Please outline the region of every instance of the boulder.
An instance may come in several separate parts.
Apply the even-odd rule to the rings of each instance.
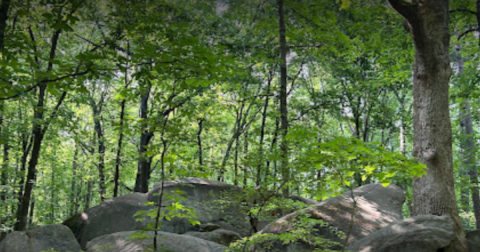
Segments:
[[[391,185],[384,187],[380,184],[377,183],[365,185],[357,188],[353,191],[353,196],[356,202],[354,221],[347,244],[349,244],[365,237],[372,233],[385,227],[392,223],[402,220],[402,205],[405,200],[404,191],[397,186]],[[336,228],[346,234],[351,226],[352,216],[354,201],[350,192],[347,192],[340,196],[328,199],[319,203],[315,206],[292,213],[285,216],[266,226],[260,233],[271,233],[278,234],[283,233],[292,228],[293,224],[301,214],[307,214],[310,218],[322,220],[330,225],[330,227],[319,227],[312,231],[315,235],[319,237],[336,241],[343,242],[340,238],[331,231],[331,227]],[[289,250],[285,247],[283,251]]]
[[[475,230],[467,233],[466,232],[466,237],[468,242],[469,250],[469,252],[476,252],[480,251],[480,230]]]
[[[52,249],[59,252],[77,252],[81,251],[81,248],[70,229],[63,225],[57,224],[55,225],[51,225],[39,226],[27,231],[16,231],[8,234],[0,244],[0,252],[35,252],[46,251]]]
[[[422,215],[406,219],[401,222],[393,224],[370,235],[362,239],[355,242],[346,248],[347,250],[363,252],[402,252],[406,251],[425,252],[431,252],[444,251],[443,248],[448,247],[455,238],[452,220],[447,216]],[[469,250],[472,251],[479,251],[477,250]]]
[[[146,248],[152,248],[153,244],[153,231],[145,232],[146,236],[141,240],[129,238],[136,231],[125,231],[127,232],[122,232],[110,234],[98,237],[87,243],[87,251],[92,252],[122,252],[145,251]],[[213,242],[190,236],[163,232],[158,232],[157,239],[158,248],[161,248],[160,251],[181,252],[191,251],[200,252],[223,252],[228,248]]]
[[[217,242],[215,243],[221,244],[228,247],[230,244],[242,238],[241,237],[238,233],[229,230],[221,229],[217,229],[210,232],[188,232],[184,234],[190,236],[191,236],[210,241]]]
[[[147,211],[154,208],[154,206],[144,206],[148,202],[146,194],[140,193],[133,193],[127,195],[121,196],[113,199],[107,200],[96,206],[75,215],[66,220],[63,224],[69,227],[72,231],[83,249],[87,243],[87,242],[97,237],[107,234],[124,231],[141,230],[151,220],[147,220],[139,222],[133,217],[139,210]]]
[[[137,212],[142,211],[146,212],[158,208],[154,205],[146,206],[147,202],[151,201],[156,204],[159,198],[158,193],[161,187],[161,183],[157,183],[151,191],[146,194],[142,193],[134,193],[107,200],[96,206],[75,215],[66,220],[63,224],[68,226],[72,230],[81,246],[85,248],[87,242],[95,238],[103,235],[125,231],[143,230],[149,223],[153,223],[153,218],[145,217],[142,221],[138,221],[133,217]],[[211,223],[228,230],[234,231],[243,235],[247,234],[249,227],[246,217],[240,210],[239,206],[216,207],[222,204],[216,202],[224,197],[222,202],[228,202],[228,197],[232,197],[240,192],[240,188],[224,183],[198,178],[189,178],[179,181],[165,181],[164,186],[165,190],[164,195],[173,194],[179,190],[185,192],[181,196],[180,204],[193,208],[198,213],[197,220],[201,223]],[[199,227],[190,225],[188,219],[182,218],[173,218],[168,221],[162,218],[159,223],[161,231],[181,234],[191,231],[199,231]],[[174,200],[165,200],[162,204],[163,207],[170,205]]]
[[[168,181],[168,183],[164,183],[164,194],[173,194],[179,190],[184,193],[180,196],[183,198],[180,203],[197,211],[197,218],[200,223],[210,223],[218,225],[224,229],[233,231],[239,233],[243,236],[247,235],[250,227],[248,223],[247,216],[241,211],[240,204],[238,197],[241,192],[239,187],[217,181],[191,177],[178,181]],[[185,219],[177,221],[184,222],[183,229],[179,230],[182,226],[178,224],[175,230],[169,229],[161,229],[164,231],[179,233],[184,233],[190,231],[198,231],[198,228],[192,227]],[[157,204],[161,187],[161,183],[156,183],[153,188],[148,193],[148,200]],[[169,205],[173,200],[162,202],[162,205]],[[165,227],[169,226],[173,223],[161,223]]]

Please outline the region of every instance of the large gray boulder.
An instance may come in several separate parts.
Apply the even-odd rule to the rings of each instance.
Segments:
[[[144,232],[146,235],[144,239],[139,240],[128,238],[136,231],[128,231],[126,232],[122,232],[110,234],[98,237],[87,243],[87,251],[92,252],[130,252],[143,251],[148,248],[152,248],[153,244],[153,231]],[[163,232],[158,232],[157,239],[158,248],[164,249],[159,251],[180,252],[223,252],[228,248],[216,243],[190,236]]]
[[[82,248],[85,248],[87,242],[102,235],[124,231],[140,230],[150,221],[148,220],[137,222],[133,216],[139,211],[147,211],[154,208],[153,206],[144,206],[148,202],[147,195],[142,193],[133,193],[102,202],[103,203],[73,216],[66,220],[63,224],[69,227],[73,232]]]
[[[169,181],[164,184],[164,194],[175,195],[175,191],[180,190],[185,194],[179,195],[183,198],[179,203],[196,210],[199,223],[211,223],[219,225],[221,228],[239,233],[243,236],[247,235],[250,227],[245,213],[241,211],[239,197],[241,193],[241,189],[236,186],[216,181],[199,178],[190,177],[179,181]],[[188,224],[187,219],[177,219],[177,225],[173,228],[161,230],[181,234],[190,231],[198,231],[198,228],[194,228]],[[157,204],[161,187],[161,183],[156,183],[153,188],[148,193],[148,200]],[[162,202],[162,205],[169,205],[172,200]],[[173,223],[161,223],[166,228]]]
[[[402,220],[402,205],[405,200],[405,196],[403,190],[397,186],[391,185],[384,187],[380,184],[376,183],[362,186],[353,190],[353,199],[351,193],[347,192],[340,196],[328,199],[317,204],[313,207],[305,209],[287,215],[266,226],[260,233],[268,233],[281,234],[292,228],[294,223],[301,214],[307,214],[310,218],[322,220],[330,225],[330,227],[334,227],[346,234],[351,226],[352,227],[347,244],[349,244],[365,237],[372,233],[385,227],[392,223]],[[331,232],[331,228],[323,227],[319,227],[311,231],[318,237],[340,242],[345,242]],[[354,202],[354,198],[356,202],[354,220],[354,224],[351,225]],[[291,248],[287,246],[281,251],[287,251]]]
[[[348,250],[362,252],[403,252],[407,251],[422,252],[432,252],[443,251],[442,249],[450,245],[455,238],[452,220],[447,216],[422,215],[406,219],[401,222],[393,224],[362,239],[355,242],[346,248]]]
[[[81,251],[80,245],[79,245],[70,229],[63,225],[58,224],[52,225],[39,226],[27,231],[16,231],[8,234],[0,244],[0,252],[35,252],[46,251],[52,249],[59,252],[77,252]]]
[[[99,205],[77,214],[66,220],[64,224],[71,228],[82,248],[85,248],[87,242],[102,235],[126,231],[142,230],[149,224],[154,222],[152,218],[146,217],[141,221],[137,221],[133,216],[140,211],[146,212],[154,210],[158,207],[154,205],[145,206],[149,201],[157,204],[159,198],[158,194],[161,187],[161,183],[157,183],[151,191],[147,193],[133,193],[105,201]],[[179,181],[166,181],[164,184],[164,200],[167,194],[174,194],[179,190],[184,192],[181,196],[180,204],[193,208],[198,213],[197,220],[201,223],[211,223],[219,225],[224,229],[230,230],[245,235],[248,231],[249,226],[245,216],[238,207],[227,206],[220,208],[216,200],[223,200],[223,202],[228,202],[228,197],[233,197],[240,192],[240,188],[224,183],[198,178],[189,178]],[[199,226],[192,226],[186,218],[173,218],[169,220],[162,218],[159,224],[161,231],[181,234],[191,231],[199,231]],[[170,205],[174,200],[165,200],[161,203],[163,207]]]

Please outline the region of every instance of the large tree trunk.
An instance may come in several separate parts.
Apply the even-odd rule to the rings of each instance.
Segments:
[[[401,0],[389,0],[390,4],[408,21],[415,47],[414,76],[414,88],[413,92],[414,102],[414,155],[428,167],[427,175],[414,179],[413,205],[413,215],[431,214],[436,215],[449,215],[453,221],[456,238],[451,247],[458,252],[465,252],[469,250],[459,217],[454,187],[452,155],[452,136],[449,112],[449,80],[452,73],[450,66],[449,51],[449,43],[450,37],[448,25],[449,5],[449,0],[433,0],[415,1],[410,5]]]

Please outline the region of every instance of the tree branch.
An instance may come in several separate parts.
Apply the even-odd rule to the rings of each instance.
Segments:
[[[477,12],[467,9],[453,9],[455,10],[450,10],[449,13],[453,13],[458,12],[470,14],[477,15]]]
[[[478,28],[471,28],[473,29],[469,29],[459,35],[457,39],[459,41],[461,38],[469,33],[473,32],[478,31]]]

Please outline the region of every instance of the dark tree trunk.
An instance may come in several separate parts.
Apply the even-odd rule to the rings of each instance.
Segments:
[[[261,182],[262,171],[263,163],[263,148],[265,132],[267,113],[268,106],[269,102],[269,97],[271,86],[271,82],[273,78],[272,70],[271,72],[270,70],[268,81],[266,93],[265,101],[262,113],[262,119],[260,133],[259,152],[258,150],[259,158],[259,159],[257,167],[256,182],[256,187],[260,186]]]
[[[114,182],[114,186],[113,197],[117,197],[118,196],[118,192],[120,176],[120,166],[121,160],[122,144],[124,135],[123,131],[125,110],[126,100],[124,97],[121,102],[121,107],[119,123],[120,132],[117,147],[116,157],[115,161]],[[127,89],[130,83],[128,76],[128,71],[129,65],[128,62],[125,68],[125,84],[124,88]],[[127,52],[131,51],[130,50],[130,43],[131,42],[127,41]]]
[[[281,170],[283,182],[288,182],[290,179],[290,172],[288,164],[288,145],[286,137],[288,133],[288,122],[287,99],[287,64],[286,60],[287,52],[285,20],[284,13],[285,13],[284,0],[277,0],[278,5],[279,25],[279,33],[280,55],[280,86],[279,90],[280,110],[280,119],[281,123],[280,128],[280,133],[281,165]],[[289,186],[284,186],[282,189],[283,196],[287,198],[289,195]]]
[[[69,215],[72,216],[75,214],[78,208],[78,204],[76,195],[77,195],[76,183],[77,175],[78,155],[78,147],[76,143],[74,153],[72,165],[72,177],[71,184],[70,199],[71,207]]]
[[[249,147],[248,142],[248,132],[245,132],[244,135],[244,150],[243,167],[243,186],[245,189],[247,185],[248,171],[248,160],[247,162],[248,155],[248,151]]]
[[[203,123],[205,119],[203,118],[199,118],[197,121],[198,125],[197,138],[198,149],[199,157],[200,172],[204,172],[203,159],[203,155],[202,140],[201,136],[203,129]]]
[[[99,102],[99,104],[96,104],[93,97],[90,97],[90,104],[93,114],[94,125],[94,129],[96,134],[97,142],[97,151],[98,155],[97,160],[97,165],[99,177],[99,193],[101,201],[105,201],[105,195],[106,191],[105,184],[105,152],[106,150],[102,124],[103,117],[102,116],[102,104],[101,106],[102,101]]]
[[[4,43],[5,33],[10,5],[11,0],[2,0],[2,2],[0,6],[0,51],[3,51],[4,47]]]
[[[31,155],[28,164],[27,177],[25,183],[24,190],[20,204],[17,210],[17,221],[14,228],[17,231],[22,231],[26,230],[28,222],[28,215],[31,197],[33,188],[36,178],[36,168],[40,154],[41,146],[44,135],[42,131],[42,126],[40,123],[43,119],[46,85],[47,84],[43,83],[39,86],[38,101],[34,112],[33,129],[32,127],[33,142]]]
[[[144,193],[148,192],[148,183],[150,178],[151,164],[151,160],[153,159],[146,154],[150,141],[153,137],[154,133],[149,130],[147,121],[145,122],[148,118],[148,103],[150,92],[151,86],[149,82],[148,85],[145,89],[142,96],[141,100],[140,109],[140,118],[143,120],[142,125],[142,132],[140,137],[139,156],[137,172],[136,181],[134,191]]]
[[[450,35],[448,26],[449,0],[428,0],[406,4],[401,0],[389,0],[390,3],[408,22],[415,46],[414,77],[414,147],[413,154],[427,166],[427,175],[414,179],[413,200],[413,215],[431,214],[436,215],[449,215],[453,221],[456,238],[450,248],[458,252],[468,252],[468,247],[459,216],[455,194],[452,157],[452,135],[449,111],[449,80],[452,72],[450,67],[449,50]],[[448,247],[445,251],[449,251]]]

